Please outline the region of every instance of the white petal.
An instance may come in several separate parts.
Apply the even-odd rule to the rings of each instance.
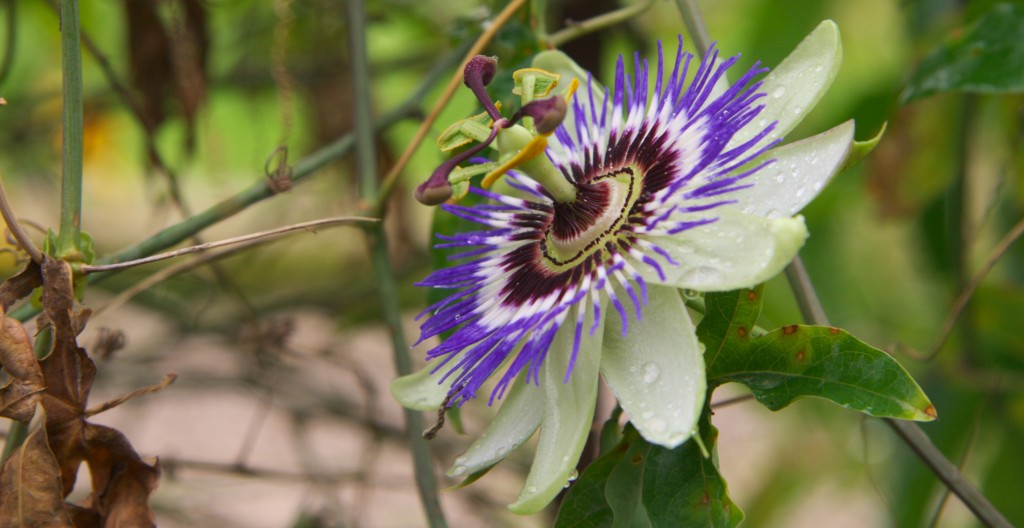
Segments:
[[[704,403],[706,386],[703,351],[696,337],[695,328],[686,310],[679,291],[675,288],[651,285],[649,289],[647,305],[642,308],[642,319],[638,321],[633,311],[629,311],[628,334],[624,338],[621,333],[621,318],[611,317],[606,323],[604,346],[601,361],[601,374],[616,395],[621,406],[629,415],[632,423],[647,441],[669,448],[677,447],[693,434]]]
[[[791,216],[798,212],[817,195],[839,170],[851,151],[854,133],[854,125],[852,120],[821,134],[771,150],[754,163],[767,159],[775,159],[774,163],[760,170],[743,181],[754,185],[729,194],[728,198],[738,200],[737,206],[745,213],[772,218]]]
[[[769,138],[782,138],[797,125],[807,112],[817,103],[834,80],[842,59],[842,50],[838,26],[829,19],[820,24],[765,79],[760,90],[768,95],[758,101],[766,106],[756,119],[738,132],[729,144],[729,148],[749,140],[772,121],[779,121]]]
[[[455,459],[447,475],[457,477],[470,475],[493,465],[498,462],[529,439],[540,425],[543,414],[543,390],[533,385],[529,385],[518,379],[509,390],[509,393],[496,416],[484,433],[470,445],[466,452]]]
[[[729,207],[720,207],[707,213],[718,218],[714,223],[690,229],[672,236],[646,237],[649,241],[666,250],[679,265],[662,264],[666,279],[662,280],[646,266],[639,266],[638,270],[648,282],[701,291],[725,291],[753,286],[766,280],[777,274],[794,258],[809,234],[801,216],[769,219],[745,214]]]
[[[444,367],[433,373],[430,372],[434,365],[429,364],[424,369],[412,374],[400,377],[391,382],[390,387],[393,396],[403,407],[420,411],[436,411],[442,404],[447,396],[453,382],[457,379],[457,374],[453,374],[445,382],[440,382],[441,378],[449,371]]]
[[[517,500],[508,508],[517,514],[531,514],[539,511],[549,504],[567,484],[576,467],[592,425],[595,409],[603,332],[600,324],[592,336],[589,332],[592,325],[591,309],[587,308],[587,317],[584,321],[580,349],[568,382],[564,382],[573,347],[576,328],[575,308],[557,333],[543,366],[540,380],[544,393],[544,414],[536,454],[524,488]],[[602,319],[607,310],[601,309]]]

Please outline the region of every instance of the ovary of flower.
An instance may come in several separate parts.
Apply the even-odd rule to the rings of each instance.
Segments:
[[[752,286],[775,275],[794,257],[808,235],[801,217],[792,217],[816,195],[847,159],[853,135],[852,121],[806,140],[771,149],[817,101],[833,80],[841,58],[838,28],[825,21],[758,87],[749,71],[730,89],[721,76],[733,61],[716,64],[716,54],[702,64],[690,85],[684,85],[688,56],[678,55],[675,70],[663,81],[661,55],[653,93],[649,98],[647,63],[638,63],[634,79],[628,81],[620,60],[614,88],[609,94],[586,80],[586,74],[560,52],[541,53],[533,66],[582,82],[564,123],[550,138],[545,160],[575,188],[575,199],[559,202],[525,167],[497,184],[493,191],[472,190],[492,200],[482,207],[445,206],[450,213],[487,225],[490,230],[446,236],[446,246],[469,248],[470,261],[437,271],[420,284],[456,290],[450,298],[428,309],[421,340],[452,330],[451,336],[428,353],[428,369],[394,381],[391,391],[404,406],[427,411],[467,401],[495,373],[503,372],[491,397],[506,399],[487,432],[457,459],[449,474],[459,477],[487,470],[541,429],[534,462],[520,497],[510,508],[518,513],[538,512],[552,500],[572,476],[593,420],[599,372],[638,431],[650,442],[673,449],[692,436],[705,401],[704,352],[678,290],[721,291]]]

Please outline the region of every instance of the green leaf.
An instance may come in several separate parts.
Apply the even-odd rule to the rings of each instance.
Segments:
[[[605,488],[605,499],[613,513],[613,528],[646,528],[651,526],[651,522],[641,501],[646,463],[650,451],[654,446],[645,440],[640,439],[637,431],[630,423],[627,427],[627,434],[634,435],[638,440],[631,443],[622,461],[612,470]]]
[[[613,449],[592,463],[570,489],[563,502],[556,523],[556,528],[651,528],[689,526],[736,527],[743,518],[742,511],[728,498],[726,485],[718,470],[716,457],[705,458],[698,443],[691,440],[672,450],[651,444],[643,439],[632,425],[627,424],[621,442]],[[717,431],[710,423],[710,409],[705,405],[700,422],[701,437],[706,447],[714,453]]]
[[[623,461],[630,445],[641,440],[633,428],[634,434],[627,436],[614,448],[590,464],[583,473],[572,485],[562,502],[554,528],[586,528],[609,527],[613,525],[614,514],[605,497],[605,488],[612,471]]]
[[[701,343],[705,345],[705,360],[707,372],[713,371],[716,363],[725,350],[726,346],[738,340],[742,341],[748,338],[760,314],[764,285],[761,284],[751,289],[745,289],[726,292],[710,292],[705,295],[705,314],[697,329],[697,334]]]
[[[981,93],[1020,93],[1024,88],[1024,7],[1008,3],[996,5],[972,27],[960,34],[951,38],[922,60],[900,98],[905,103],[941,92],[957,91]]]
[[[888,354],[861,341],[839,328],[793,325],[784,327],[744,343],[735,342],[724,349],[714,367],[707,372],[713,383],[732,381],[743,383],[750,388],[757,400],[772,410],[781,409],[800,397],[813,396],[824,398],[842,406],[874,416],[925,421],[935,419],[935,409],[912,377]]]
[[[644,472],[642,500],[652,527],[733,527],[739,525],[743,518],[743,513],[728,497],[726,483],[718,470],[716,456],[705,459],[697,442],[690,441],[672,450],[653,445],[648,454]],[[710,408],[705,408],[700,424],[701,436],[707,449],[714,453],[718,432],[709,422]]]
[[[824,398],[842,406],[874,416],[927,421],[935,418],[935,409],[912,377],[888,354],[861,341],[839,328],[796,325],[784,327],[763,335],[757,335],[754,325],[760,310],[763,286],[754,289],[710,294],[705,295],[706,314],[698,328],[698,336],[707,348],[706,359],[709,387],[728,382],[739,382],[749,387],[758,401],[773,410],[781,409],[800,397],[813,396]]]

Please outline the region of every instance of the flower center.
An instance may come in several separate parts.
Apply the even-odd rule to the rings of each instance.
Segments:
[[[577,198],[571,202],[555,204],[553,219],[541,244],[545,263],[554,271],[560,271],[577,264],[615,240],[631,209],[638,199],[642,178],[634,167],[623,168],[602,174],[577,187]]]

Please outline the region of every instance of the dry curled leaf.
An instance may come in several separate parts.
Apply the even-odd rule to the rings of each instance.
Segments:
[[[156,489],[160,474],[159,462],[153,465],[146,464],[134,450],[123,434],[113,428],[92,424],[86,424],[85,432],[86,460],[89,465],[93,488],[92,503],[105,521],[105,526],[116,527],[155,527],[155,519],[148,503],[149,495]]]
[[[61,528],[74,526],[69,515],[64,508],[64,496],[61,485],[59,465],[49,447],[48,436],[43,419],[37,420],[38,425],[33,428],[23,444],[13,453],[0,470],[0,528],[46,527]]]
[[[54,426],[83,417],[88,395],[96,375],[96,367],[83,349],[78,346],[76,337],[82,326],[81,317],[73,312],[74,300],[70,267],[66,262],[45,257],[43,265],[44,284],[42,298],[43,307],[53,331],[53,348],[41,362],[46,389],[44,401],[49,417],[49,425]]]
[[[19,321],[8,316],[0,309],[0,364],[12,379],[0,389],[0,416],[21,421],[29,421],[32,417],[45,386],[42,371],[33,351],[29,336]]]
[[[159,2],[124,1],[128,32],[128,49],[131,59],[132,83],[142,98],[141,110],[146,128],[152,133],[167,119],[166,105],[173,100],[179,105],[187,125],[189,150],[192,146],[193,126],[197,112],[206,96],[206,57],[209,41],[204,8],[198,0],[181,0],[166,3],[171,7],[163,10],[174,14],[170,17],[161,17]]]
[[[40,266],[34,262],[30,261],[24,270],[4,281],[0,288],[0,305],[6,313],[14,303],[28,296],[36,288],[42,285],[42,279]]]

